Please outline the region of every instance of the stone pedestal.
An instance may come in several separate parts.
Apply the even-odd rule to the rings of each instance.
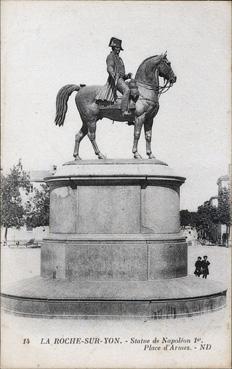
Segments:
[[[77,164],[64,165],[63,169],[54,176],[46,179],[51,188],[50,237],[44,241],[41,254],[41,277],[86,280],[153,280],[163,278],[173,278],[187,276],[187,250],[185,239],[180,235],[179,212],[179,186],[184,182],[184,178],[174,175],[166,165],[159,165],[154,161],[119,161],[84,161]]]
[[[93,160],[66,163],[54,176],[45,179],[50,187],[50,233],[48,238],[44,240],[41,252],[41,276],[13,287],[10,293],[3,295],[6,308],[13,309],[20,314],[58,316],[105,316],[110,317],[137,316],[159,318],[197,314],[210,310],[218,309],[224,305],[226,292],[224,288],[211,282],[199,280],[187,276],[187,244],[180,232],[179,215],[179,205],[180,187],[185,179],[177,175],[164,163],[154,160]]]

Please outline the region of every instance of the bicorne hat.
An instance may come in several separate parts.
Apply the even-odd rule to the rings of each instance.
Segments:
[[[122,42],[123,41],[114,37],[111,37],[109,44],[109,47],[120,47],[121,50],[123,50],[122,45],[121,47]]]

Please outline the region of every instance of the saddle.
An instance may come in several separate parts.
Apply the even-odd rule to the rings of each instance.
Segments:
[[[139,96],[139,92],[136,80],[132,79],[127,83],[130,90],[129,98],[128,103],[128,107],[129,115],[126,116],[126,120],[123,116],[121,110],[121,100],[122,100],[121,96],[118,96],[115,90],[112,93],[112,86],[106,85],[102,88],[106,90],[100,91],[100,98],[97,97],[96,101],[99,107],[100,111],[100,115],[103,119],[103,117],[108,117],[111,119],[119,121],[128,121],[128,125],[133,124],[135,116],[136,101],[138,100]],[[111,98],[106,98],[109,96]]]

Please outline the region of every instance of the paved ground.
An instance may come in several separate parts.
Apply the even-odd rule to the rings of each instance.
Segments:
[[[127,368],[230,368],[229,305],[226,309],[216,312],[196,317],[173,320],[173,319],[159,321],[145,320],[75,320],[22,318],[6,314],[2,314],[2,368]],[[2,285],[39,274],[40,270],[40,249],[10,249],[4,248],[2,252]],[[198,246],[189,248],[189,274],[193,274],[195,261],[198,256],[208,255],[209,261],[211,262],[209,279],[220,281],[230,285],[229,277],[230,261],[230,249],[215,247]],[[171,344],[166,345],[168,340],[178,340],[183,342]],[[230,301],[230,292],[227,300]]]

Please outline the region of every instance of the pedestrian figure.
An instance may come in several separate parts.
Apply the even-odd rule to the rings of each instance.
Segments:
[[[209,271],[208,267],[210,264],[211,263],[207,260],[207,256],[204,256],[202,262],[202,278],[205,278],[206,280],[208,273],[209,275]]]
[[[196,262],[195,263],[195,270],[194,272],[195,276],[200,277],[200,276],[202,273],[202,258],[200,257],[198,257]]]

